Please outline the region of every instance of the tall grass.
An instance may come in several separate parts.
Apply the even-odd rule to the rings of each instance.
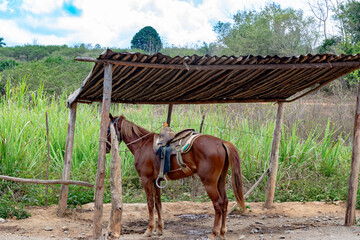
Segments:
[[[26,74],[17,85],[13,86],[7,81],[5,94],[0,101],[0,174],[22,177],[44,178],[46,159],[46,137],[45,112],[49,114],[50,148],[50,179],[61,178],[64,158],[68,119],[68,112],[65,93],[58,97],[45,95],[42,83],[36,91],[29,91]],[[304,185],[311,184],[316,180],[323,181],[327,179],[340,178],[338,186],[342,189],[347,181],[347,174],[343,174],[348,167],[351,149],[348,145],[349,134],[339,131],[329,118],[322,124],[311,119],[312,115],[309,119],[297,117],[293,122],[285,119],[281,139],[279,158],[278,184],[279,190],[286,192],[277,199],[281,200],[304,199],[298,195],[310,193],[295,189],[299,181]],[[199,129],[202,116],[206,112],[205,122],[202,133],[213,135],[235,144],[239,151],[242,162],[242,169],[247,188],[268,168],[273,135],[276,106],[269,104],[219,104],[202,106],[186,105],[176,105],[173,110],[171,127],[176,131],[186,128]],[[100,123],[100,108],[98,104],[86,105],[79,104],[77,111],[71,179],[95,183],[98,151],[98,139]],[[124,104],[111,106],[112,115],[123,114],[131,121],[151,131],[158,129],[166,121],[167,107],[155,105],[131,105]],[[125,201],[145,201],[133,162],[133,157],[124,144],[120,144]],[[93,200],[93,191],[79,187],[70,187],[70,197],[76,205]],[[168,200],[183,198],[178,193],[189,191],[190,186],[174,183],[171,190],[164,191],[173,195]],[[37,197],[40,205],[43,199],[36,195],[43,187],[34,185],[30,190],[21,190],[25,200]],[[253,196],[252,200],[263,201],[263,184]],[[296,105],[287,105],[285,111],[291,118],[296,110]],[[57,200],[58,188],[54,187],[52,191],[54,204]],[[335,198],[343,199],[345,195],[344,190],[339,190]],[[108,183],[109,175],[109,156],[107,156],[106,177]],[[105,199],[109,200],[109,188]],[[299,111],[304,116],[302,106]]]

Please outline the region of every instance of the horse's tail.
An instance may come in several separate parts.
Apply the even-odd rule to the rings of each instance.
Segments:
[[[242,209],[242,211],[246,211],[244,193],[242,179],[241,168],[241,164],[239,154],[236,148],[232,143],[223,141],[223,144],[227,153],[227,156],[229,160],[231,167],[231,177],[233,189],[236,200],[238,204]]]

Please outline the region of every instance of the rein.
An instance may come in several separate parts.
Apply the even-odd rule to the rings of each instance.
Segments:
[[[150,132],[147,134],[129,143],[125,143],[125,142],[123,143],[127,146],[137,142],[151,134],[153,134],[153,133],[163,127],[161,125],[160,127],[154,130],[154,132]],[[121,135],[121,131],[118,130],[118,123],[117,125],[119,118],[118,116],[114,121],[117,137],[118,135],[118,140],[120,137],[121,141],[123,139]],[[120,139],[119,142],[121,142]]]

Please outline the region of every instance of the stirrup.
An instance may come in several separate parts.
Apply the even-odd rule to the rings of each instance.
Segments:
[[[155,182],[157,187],[161,189],[166,187],[168,183],[168,180],[165,178],[167,177],[161,178],[158,176]],[[158,179],[164,179],[165,181],[165,185],[163,186],[161,186],[161,183],[160,185],[158,181],[160,180]]]

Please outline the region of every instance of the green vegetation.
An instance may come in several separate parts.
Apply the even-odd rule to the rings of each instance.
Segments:
[[[6,198],[2,198],[1,200],[0,198],[0,218],[10,218],[14,217],[17,219],[24,219],[30,217],[31,215],[22,208],[24,207],[19,207],[19,204],[14,202],[9,202]]]
[[[274,3],[268,5],[263,9],[258,12],[243,10],[233,16],[234,24],[220,22],[213,28],[218,35],[221,45],[219,45],[219,50],[221,54],[230,55],[230,54],[241,55],[295,55],[304,54],[313,52],[312,47],[317,38],[317,34],[314,30],[314,20],[308,17],[304,17],[302,11],[289,8],[281,9],[280,5]]]
[[[162,49],[162,43],[159,35],[156,30],[152,27],[150,26],[146,26],[136,33],[131,41],[131,48],[134,49],[139,49],[143,50],[148,53],[152,54],[157,52]]]
[[[0,47],[2,47],[6,45],[6,43],[2,41],[5,39],[1,37],[0,38]]]
[[[316,123],[312,120],[317,111],[304,114],[300,105],[288,104],[286,110],[288,116],[297,120],[285,119],[280,148],[277,201],[302,201],[321,200],[325,201],[342,200],[346,199],[351,150],[348,140],[349,133],[341,133],[331,116]],[[45,94],[43,84],[35,91],[30,91],[25,76],[18,85],[6,84],[6,91],[0,102],[0,116],[4,119],[0,123],[0,174],[18,177],[44,179],[46,162],[46,138],[45,111],[49,116],[50,138],[50,179],[61,179],[66,138],[68,109],[65,107],[66,95],[55,96]],[[268,104],[250,104],[246,106],[237,104],[204,106],[176,106],[173,113],[172,126],[176,131],[186,127],[199,129],[202,113],[207,112],[203,133],[213,135],[234,143],[239,150],[242,160],[242,167],[246,188],[250,187],[268,167],[274,124],[275,106]],[[79,104],[77,115],[71,179],[95,183],[96,174],[98,143],[98,136],[94,133],[99,132],[100,120],[99,105],[95,104],[90,106]],[[123,105],[112,106],[111,112],[115,115],[123,114],[130,120],[150,130],[157,129],[166,119],[166,107],[147,105]],[[124,144],[120,144],[122,171],[124,202],[142,202],[146,199],[133,164],[133,157]],[[44,205],[44,186],[8,183],[1,185],[0,192],[5,200],[20,202],[26,205]],[[185,185],[181,185],[179,181],[171,182],[169,187],[165,189],[162,198],[166,201],[191,200],[192,183],[186,180]],[[79,205],[93,201],[93,190],[84,187],[70,186],[69,201],[70,205]],[[249,201],[264,201],[264,181],[249,199]],[[57,204],[60,186],[50,186],[49,191],[49,203]],[[110,202],[109,176],[110,156],[107,156],[105,201]],[[208,200],[201,184],[197,180],[195,186],[198,190],[194,200],[203,201]],[[300,130],[308,120],[310,123],[304,132]],[[233,197],[232,192],[228,191],[231,200]]]
[[[77,89],[94,65],[72,61],[75,56],[97,57],[105,50],[98,46],[83,44],[71,47],[30,45],[11,47],[6,47],[2,37],[0,40],[0,174],[17,177],[45,179],[47,148],[45,113],[49,115],[50,138],[50,179],[61,179],[67,130],[68,111],[66,104],[67,96]],[[280,148],[276,201],[333,201],[346,199],[350,165],[353,122],[353,92],[349,91],[359,82],[360,72],[356,71],[315,93],[329,99],[317,102],[316,94],[286,106]],[[166,47],[153,43],[151,49],[134,46],[144,52],[158,51],[169,56],[202,55],[236,55],[257,54],[286,55],[314,53],[360,54],[360,31],[357,27],[359,22],[358,1],[348,1],[336,9],[336,18],[342,27],[341,34],[327,38],[319,45],[319,34],[314,26],[314,19],[304,17],[301,11],[290,9],[281,9],[279,5],[270,4],[260,11],[240,11],[233,16],[234,24],[219,22],[215,27],[218,38],[216,42],[195,47]],[[218,104],[202,106],[188,106],[176,105],[173,112],[172,127],[175,131],[185,128],[199,129],[202,115],[207,112],[203,133],[213,135],[236,144],[243,162],[242,167],[246,189],[250,187],[268,168],[276,108],[270,104]],[[98,135],[100,123],[100,104],[85,105],[79,104],[77,114],[71,179],[95,183],[98,149]],[[44,205],[44,185],[28,185],[2,181],[0,188],[0,217],[27,217],[21,207],[28,205]],[[130,120],[150,130],[158,129],[166,119],[166,106],[121,104],[110,107],[113,115],[123,114]],[[122,163],[123,194],[124,202],[145,202],[145,195],[134,167],[132,155],[122,143],[120,147]],[[199,201],[209,201],[198,179],[190,180],[186,179],[183,186],[179,181],[170,182],[163,192],[162,197],[164,201],[194,200]],[[94,189],[70,185],[69,200],[70,205],[79,205],[93,201]],[[249,197],[248,201],[264,201],[266,180]],[[60,186],[49,186],[48,202],[57,205]],[[110,201],[109,173],[110,159],[107,155],[105,186],[105,203]],[[229,186],[229,199],[235,199]],[[120,53],[129,49],[112,49]]]

